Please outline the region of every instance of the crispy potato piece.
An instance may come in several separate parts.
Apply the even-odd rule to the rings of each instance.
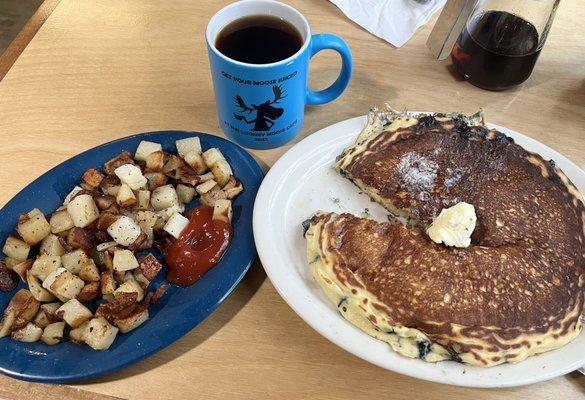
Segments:
[[[101,291],[104,294],[113,294],[116,289],[116,283],[112,272],[102,272],[101,277],[100,285]]]
[[[19,329],[12,332],[11,336],[13,340],[24,342],[28,342],[30,343],[38,341],[41,337],[43,330],[32,323],[29,322],[23,327]]]
[[[136,207],[141,209],[146,210],[150,207],[150,202],[151,192],[148,190],[139,190],[137,196],[137,203]]]
[[[39,253],[52,256],[60,256],[65,254],[65,250],[61,244],[58,237],[54,234],[50,234],[42,241],[39,249]]]
[[[133,279],[127,280],[120,285],[114,292],[114,296],[116,296],[120,293],[129,293],[136,292],[138,297],[136,301],[141,301],[144,297],[144,291],[136,280],[132,278]]]
[[[40,339],[44,343],[48,345],[55,345],[59,343],[63,339],[65,323],[63,322],[56,322],[46,326],[44,329]]]
[[[104,175],[99,172],[95,169],[94,168],[90,168],[83,174],[82,179],[84,183],[85,183],[94,189],[99,187],[103,179],[104,179]]]
[[[114,319],[114,323],[119,329],[121,333],[126,333],[138,327],[149,319],[149,314],[147,308],[138,304],[130,314],[122,318],[118,318]]]
[[[125,184],[133,190],[137,190],[147,185],[148,181],[143,175],[141,170],[138,166],[131,164],[125,164],[115,169],[115,173],[123,184]]]
[[[38,209],[33,209],[27,214],[21,215],[18,225],[16,230],[26,243],[31,246],[40,243],[45,237],[51,233],[51,228],[43,213]]]
[[[213,189],[217,186],[217,182],[216,181],[212,179],[213,180],[208,180],[203,183],[199,185],[195,188],[197,192],[201,195],[205,194]]]
[[[210,148],[202,154],[204,160],[207,166],[210,168],[217,162],[221,160],[225,160],[225,159],[223,155],[219,149],[215,148]]]
[[[212,220],[219,220],[231,224],[232,216],[232,204],[230,200],[224,199],[219,199],[215,201]]]
[[[134,242],[140,236],[141,232],[140,228],[132,218],[125,216],[121,216],[112,224],[108,227],[107,231],[112,238],[119,244],[123,246],[128,246]]]
[[[229,179],[233,174],[231,167],[226,160],[218,160],[211,166],[211,170],[216,180],[221,187],[228,183]]]
[[[115,271],[125,271],[132,270],[139,267],[139,264],[133,252],[129,250],[123,249],[119,249],[114,252],[113,265]]]
[[[10,269],[13,269],[14,266],[22,262],[22,261],[10,257],[6,257],[4,260],[4,264]]]
[[[80,271],[78,275],[83,281],[88,282],[99,282],[101,278],[100,273],[92,258],[82,266]]]
[[[67,301],[76,297],[81,291],[85,285],[85,282],[80,278],[74,275],[65,268],[59,268],[52,272],[43,283],[43,287],[51,292],[63,301]]]
[[[110,196],[114,197],[116,196],[121,185],[121,183],[117,176],[113,175],[107,175],[103,180],[100,186],[102,193],[106,196]]]
[[[46,303],[41,305],[39,310],[34,319],[34,324],[41,328],[45,328],[48,325],[52,323],[57,322],[62,319],[56,315],[56,312],[63,303],[57,302],[55,303]]]
[[[74,329],[72,329],[69,333],[69,338],[72,342],[77,344],[81,344],[85,343],[84,338],[85,330],[89,323],[89,320],[78,327]]]
[[[22,240],[12,236],[8,236],[4,245],[3,249],[3,253],[7,256],[16,260],[23,261],[27,259],[31,249],[30,245]]]
[[[70,326],[74,328],[78,327],[86,321],[93,317],[92,312],[79,301],[76,299],[71,299],[65,303],[56,311],[56,315],[62,319]]]
[[[196,173],[200,175],[205,173],[208,169],[201,154],[193,151],[188,153],[183,157],[185,161]]]
[[[19,276],[16,272],[9,268],[2,262],[0,262],[0,291],[7,292],[14,290],[18,286],[19,280]]]
[[[124,292],[120,293],[117,293],[112,301],[101,303],[96,311],[95,316],[102,317],[110,321],[116,318],[122,318],[130,313],[137,304],[138,296],[136,292],[131,292],[129,293]]]
[[[109,212],[103,212],[98,219],[98,221],[96,225],[96,228],[100,230],[106,230],[121,216],[113,214]]]
[[[89,302],[94,300],[98,298],[101,294],[100,289],[100,282],[91,282],[86,284],[76,298],[81,302]]]
[[[138,146],[134,158],[139,161],[145,161],[149,154],[155,152],[163,150],[161,144],[153,142],[145,141],[141,141]]]
[[[192,137],[188,138],[182,139],[176,141],[175,143],[177,151],[180,157],[184,158],[188,153],[193,152],[201,154],[202,149],[199,137]]]
[[[148,237],[147,233],[141,232],[137,239],[134,242],[127,246],[129,250],[135,251],[141,248],[143,248],[143,245],[148,238]]]
[[[150,153],[145,160],[146,165],[145,170],[146,173],[154,172],[158,172],[162,171],[163,167],[165,164],[167,158],[164,152],[161,150]]]
[[[54,295],[42,287],[38,279],[29,271],[27,274],[27,282],[30,291],[35,299],[41,302],[49,302],[55,299]]]
[[[139,262],[139,267],[142,274],[148,281],[153,281],[162,268],[162,264],[157,260],[155,256],[149,253],[149,254],[141,258]]]
[[[171,184],[156,188],[152,193],[151,198],[151,203],[155,210],[159,211],[173,206],[178,206],[179,202],[176,190]]]
[[[137,198],[132,190],[128,185],[124,183],[121,186],[117,194],[116,199],[116,203],[122,207],[127,207],[129,208],[135,206],[138,202]]]
[[[104,172],[108,175],[114,175],[117,168],[121,166],[126,164],[130,164],[134,165],[135,163],[131,155],[128,151],[125,151],[105,163],[103,167]]]
[[[107,320],[101,317],[91,319],[83,332],[83,338],[84,342],[95,350],[105,350],[109,348],[114,341],[119,329],[109,324]]]
[[[183,184],[178,184],[176,188],[177,195],[180,202],[186,204],[191,202],[195,197],[197,193],[195,188],[191,186]]]
[[[117,199],[113,196],[107,195],[97,195],[93,197],[96,204],[100,210],[106,210],[113,205],[116,200]]]
[[[35,260],[29,273],[37,277],[41,280],[44,281],[50,273],[61,267],[61,257],[57,256],[39,255],[37,259]]]
[[[139,268],[132,271],[133,278],[137,281],[141,288],[144,290],[149,286],[150,282],[142,273],[140,269]]]
[[[179,238],[183,230],[186,228],[189,223],[189,219],[186,218],[178,212],[175,212],[167,221],[163,229],[164,230],[175,238]]]
[[[143,175],[147,178],[148,184],[148,189],[151,191],[159,187],[166,185],[168,181],[168,177],[161,172],[149,172],[151,173],[146,173]]]
[[[63,203],[64,206],[67,206],[72,199],[80,192],[83,190],[80,186],[75,186],[66,196]]]
[[[62,266],[73,274],[79,274],[83,265],[90,262],[92,260],[83,249],[78,249],[65,254],[61,258]]]
[[[156,304],[164,295],[168,289],[169,288],[169,284],[168,283],[164,283],[158,287],[154,292],[149,292],[146,296],[143,302],[144,307],[149,307],[152,305]]]
[[[212,188],[212,189],[205,193],[201,195],[201,203],[213,207],[215,203],[217,200],[226,199],[227,197],[224,191],[217,186],[217,185]]]
[[[29,258],[29,260],[24,261],[16,265],[12,268],[20,277],[22,281],[26,281],[26,275],[28,270],[30,270],[33,264],[33,260]]]
[[[75,226],[78,227],[83,228],[89,225],[99,217],[99,211],[91,195],[87,194],[83,194],[75,197],[67,206],[67,211],[70,215]]]
[[[6,336],[14,330],[22,328],[34,318],[38,311],[40,306],[40,301],[36,300],[30,291],[26,289],[20,289],[12,298],[4,311],[4,316],[0,324],[0,338]]]
[[[74,249],[82,249],[89,250],[94,247],[94,243],[92,235],[86,230],[78,227],[73,227],[75,228],[70,229],[67,236],[67,242],[70,247]]]

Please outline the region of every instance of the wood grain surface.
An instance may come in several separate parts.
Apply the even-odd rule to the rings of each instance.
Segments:
[[[62,0],[0,83],[0,188],[0,206],[33,179],[69,157],[104,142],[138,132],[166,129],[196,130],[220,134],[203,36],[207,20],[228,1],[194,0]],[[98,394],[133,399],[251,398],[372,399],[584,399],[585,377],[576,373],[531,386],[499,390],[476,390],[425,382],[380,369],[357,358],[328,342],[304,323],[278,296],[258,262],[233,294],[209,319],[167,349],[118,373],[71,387],[30,384],[0,377],[0,398],[99,398]],[[337,121],[364,114],[371,106],[387,101],[396,107],[420,110],[473,112],[483,106],[488,120],[527,134],[562,153],[585,168],[585,11],[579,0],[563,0],[543,53],[530,80],[520,88],[505,92],[488,92],[476,88],[451,74],[448,62],[435,62],[424,46],[431,25],[422,28],[404,48],[396,49],[350,22],[334,5],[324,0],[288,0],[308,17],[314,32],[328,32],[342,35],[353,49],[355,72],[352,84],[342,98],[326,106],[307,108],[304,129],[293,143],[277,150],[252,152],[265,167],[272,165],[288,148],[311,133]],[[339,61],[335,54],[322,53],[313,59],[310,80],[313,88],[326,87],[338,75]]]

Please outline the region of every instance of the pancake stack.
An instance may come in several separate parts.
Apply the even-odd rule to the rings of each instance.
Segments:
[[[369,334],[388,343],[396,351],[404,355],[429,361],[453,360],[476,366],[490,366],[508,362],[519,362],[530,356],[561,347],[576,337],[581,331],[580,317],[583,311],[585,278],[585,207],[577,189],[554,163],[524,149],[504,134],[485,127],[481,114],[468,117],[456,114],[410,115],[388,109],[371,111],[366,126],[354,144],[340,155],[333,167],[390,212],[392,222],[381,223],[351,215],[319,212],[306,225],[307,255],[314,277],[345,318]],[[477,223],[468,248],[455,248],[433,243],[425,231],[441,211],[460,202],[467,202],[475,207]]]

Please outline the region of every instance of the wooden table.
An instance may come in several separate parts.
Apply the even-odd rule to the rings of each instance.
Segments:
[[[84,150],[104,142],[138,132],[167,129],[198,130],[221,134],[218,126],[203,34],[207,19],[228,1],[194,0],[62,0],[0,83],[0,188],[0,205],[6,202],[24,186],[51,167]],[[575,373],[532,386],[501,390],[473,390],[425,382],[380,369],[357,358],[328,342],[304,323],[277,294],[258,262],[235,292],[209,319],[167,349],[116,374],[74,386],[38,385],[0,377],[0,397],[47,399],[99,399],[111,396],[136,399],[205,398],[284,398],[501,399],[582,399],[585,394],[585,376]],[[430,27],[423,27],[405,47],[397,50],[356,26],[327,0],[288,0],[309,18],[314,31],[340,34],[349,42],[354,54],[355,72],[352,84],[343,97],[331,105],[307,108],[305,126],[297,141],[315,131],[337,121],[364,114],[370,106],[387,101],[400,108],[473,112],[483,106],[489,120],[535,137],[585,168],[585,27],[585,10],[578,0],[564,0],[533,76],[522,88],[502,93],[482,91],[452,76],[446,63],[434,61],[424,46]],[[311,66],[312,87],[323,88],[336,77],[339,62],[333,54],[319,54]],[[266,167],[273,164],[291,145],[276,150],[252,152]]]

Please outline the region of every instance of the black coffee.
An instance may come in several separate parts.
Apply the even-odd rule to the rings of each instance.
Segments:
[[[222,29],[216,40],[215,46],[224,55],[237,61],[254,64],[266,64],[281,61],[293,55],[302,47],[303,41],[301,34],[292,24],[280,18],[266,15],[257,15],[240,18],[232,22]]]
[[[510,13],[498,11],[491,11],[478,16],[467,24],[454,47],[452,53],[452,60],[459,73],[476,86],[491,90],[503,90],[524,82],[531,74],[540,52],[539,45],[539,35],[535,27],[529,22]]]

